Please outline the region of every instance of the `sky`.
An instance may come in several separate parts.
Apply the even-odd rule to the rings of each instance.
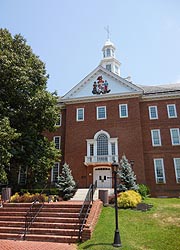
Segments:
[[[9,30],[12,35],[20,34],[25,38],[35,54],[45,63],[47,72],[50,76],[47,85],[47,89],[51,92],[57,91],[58,95],[62,96],[70,90],[96,68],[99,64],[102,58],[102,48],[107,38],[107,34],[105,27],[109,26],[110,32],[110,38],[116,47],[116,58],[122,63],[121,68],[121,77],[131,76],[132,82],[136,84],[147,85],[163,84],[180,82],[180,0],[0,0],[0,28],[5,28]]]

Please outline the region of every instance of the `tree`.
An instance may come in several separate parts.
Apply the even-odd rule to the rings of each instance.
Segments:
[[[72,197],[73,197],[75,191],[76,185],[75,181],[74,180],[70,169],[68,164],[65,163],[62,168],[62,172],[58,178],[56,185],[60,192],[64,200],[68,200]]]
[[[12,156],[11,152],[12,144],[13,146],[13,141],[19,137],[21,135],[17,133],[16,134],[15,129],[14,129],[10,127],[9,119],[6,117],[1,120],[0,121],[0,183],[2,184],[6,184],[8,183],[7,174],[7,166],[8,168],[10,164],[10,160]]]
[[[131,167],[131,165],[128,161],[128,160],[125,155],[123,155],[121,160],[120,161],[120,165],[121,169],[119,170],[119,174],[121,182],[118,188],[119,190],[120,191],[133,190],[137,191],[138,189],[138,185],[136,183],[136,177]]]
[[[54,145],[45,138],[43,134],[44,131],[48,131],[52,132],[55,128],[55,123],[58,119],[59,112],[57,105],[57,97],[56,93],[50,93],[46,90],[47,86],[48,75],[46,74],[45,65],[33,52],[31,48],[26,44],[26,40],[20,35],[16,35],[13,37],[7,29],[0,29],[0,120],[8,117],[10,128],[19,135],[14,141],[10,152],[11,156],[8,177],[9,181],[13,186],[17,185],[17,176],[19,168],[27,170],[28,181],[27,185],[34,185],[34,183],[42,181],[42,178],[46,178],[48,170],[52,167],[53,163],[60,157],[60,152],[55,149]]]

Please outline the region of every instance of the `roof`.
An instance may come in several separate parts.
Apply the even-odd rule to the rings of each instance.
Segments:
[[[174,84],[155,85],[151,86],[145,85],[136,85],[138,86],[144,91],[144,95],[148,95],[164,93],[168,93],[180,91],[180,83],[176,83]]]

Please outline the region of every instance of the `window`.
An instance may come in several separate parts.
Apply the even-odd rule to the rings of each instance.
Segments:
[[[109,48],[107,50],[107,57],[110,57],[111,56],[111,52]]]
[[[55,126],[61,126],[62,118],[62,114],[60,112],[57,122],[56,121]]]
[[[27,168],[23,169],[25,168],[20,167],[19,169],[18,180],[18,184],[21,185],[25,185],[27,180]]]
[[[57,179],[59,175],[59,164],[57,161],[52,168],[51,173],[51,182],[57,182]]]
[[[176,178],[176,182],[179,183],[180,183],[180,158],[174,158],[174,163]]]
[[[157,159],[154,159],[154,167],[155,173],[156,183],[165,183],[165,179],[164,166],[163,159],[161,158]]]
[[[171,139],[172,145],[180,145],[180,139],[179,128],[172,128],[171,130],[170,128]]]
[[[94,154],[94,144],[90,144],[90,156],[93,156]]]
[[[98,120],[102,119],[106,119],[106,107],[104,106],[99,106],[101,107],[97,107],[97,118]]]
[[[119,112],[120,118],[127,118],[128,116],[128,105],[126,104],[120,104],[119,107]]]
[[[118,74],[119,72],[119,68],[116,64],[115,66],[115,73]]]
[[[176,118],[177,116],[176,109],[176,105],[174,104],[169,104],[168,106],[167,104],[168,118]]]
[[[158,117],[157,106],[149,106],[149,117],[151,120],[154,119],[158,119]]]
[[[60,149],[61,137],[59,136],[55,136],[54,139],[55,147],[56,149]]]
[[[110,71],[111,71],[111,64],[107,64],[106,67],[107,70]]]
[[[154,146],[161,146],[161,141],[160,130],[158,129],[154,129],[156,130],[151,130],[151,134],[152,144]]]
[[[76,113],[76,120],[79,121],[84,121],[84,108],[77,108]]]
[[[103,134],[100,134],[97,138],[97,155],[108,155],[108,140],[107,135]]]

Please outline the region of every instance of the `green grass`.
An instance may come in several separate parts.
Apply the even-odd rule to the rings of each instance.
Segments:
[[[149,211],[145,212],[127,209],[126,210],[122,209],[118,210],[119,216],[119,227],[122,245],[122,247],[116,248],[112,246],[114,238],[115,222],[114,208],[110,207],[103,207],[101,215],[99,220],[94,231],[91,239],[83,243],[78,245],[78,249],[101,250],[121,249],[124,250],[180,250],[180,199],[172,198],[167,199],[149,198],[145,202],[149,204],[153,204],[153,208]]]

